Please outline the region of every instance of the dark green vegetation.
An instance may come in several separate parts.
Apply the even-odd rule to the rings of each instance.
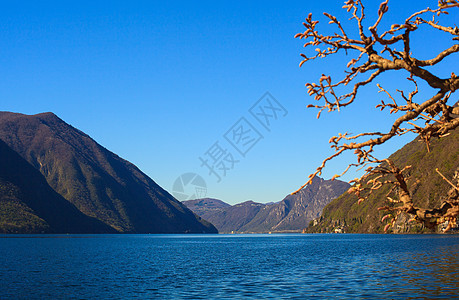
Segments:
[[[400,167],[407,165],[413,166],[409,171],[410,176],[408,183],[411,189],[412,198],[416,206],[430,208],[438,207],[451,186],[435,171],[436,167],[448,178],[453,178],[455,172],[459,172],[459,129],[457,128],[449,135],[440,139],[432,139],[430,146],[430,152],[428,152],[425,144],[417,139],[412,141],[389,157]],[[355,233],[382,233],[385,225],[380,219],[388,212],[378,211],[378,208],[387,205],[386,196],[391,186],[385,186],[377,191],[367,200],[358,205],[356,195],[346,193],[326,206],[318,224],[308,228],[308,232],[328,232],[341,231]],[[411,218],[407,215],[398,220],[392,232],[400,233],[407,232],[427,232],[428,230],[419,224],[407,222]]]
[[[260,232],[296,232],[301,231],[308,226],[309,222],[319,216],[326,204],[343,193],[349,188],[349,184],[339,180],[332,181],[319,178],[315,178],[311,184],[303,189],[295,195],[289,195],[278,203],[268,204],[257,203],[249,201],[231,206],[219,200],[213,199],[200,199],[187,201],[183,202],[193,211],[216,226],[220,232],[226,233],[233,232],[245,233]]]
[[[0,167],[4,180],[0,181],[1,217],[1,232],[103,232],[154,233],[217,232],[213,226],[193,213],[132,164],[114,154],[98,144],[87,135],[69,125],[53,114],[47,113],[30,116],[0,111],[0,137],[11,149],[3,151],[17,152],[16,160],[3,159]],[[70,218],[72,209],[81,215]],[[81,222],[77,223],[71,218],[82,218]],[[95,222],[83,226],[85,220]],[[16,166],[22,166],[18,171]],[[20,163],[19,156],[23,158]]]
[[[115,232],[115,230],[103,223],[95,219],[82,214],[76,207],[67,201],[57,193],[48,185],[44,176],[4,143],[0,140],[0,232],[15,233],[65,232],[72,233],[88,233]]]

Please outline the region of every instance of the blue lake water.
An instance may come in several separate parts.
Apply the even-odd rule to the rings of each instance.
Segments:
[[[345,299],[389,299],[432,298],[459,299],[459,235],[308,235],[297,235],[28,235],[0,235],[0,299],[61,298],[69,299],[108,298],[112,299],[133,298],[167,299],[176,298],[198,299],[233,298],[256,299],[322,299],[326,298]]]

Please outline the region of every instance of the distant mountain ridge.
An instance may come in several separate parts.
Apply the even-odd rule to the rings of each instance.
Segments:
[[[231,205],[220,200],[212,198],[201,198],[203,199],[187,200],[181,202],[184,204],[196,214],[206,220],[216,213],[222,212],[225,209],[231,207]]]
[[[351,186],[347,183],[339,180],[330,181],[319,178],[315,178],[311,184],[303,189],[298,193],[294,195],[289,195],[279,202],[270,204],[265,204],[248,201],[241,203],[232,206],[217,199],[201,199],[186,201],[183,202],[192,210],[203,218],[215,225],[220,232],[225,233],[236,232],[245,233],[301,231],[309,225],[310,221],[318,217],[326,205],[346,191]]]
[[[267,205],[260,203],[256,203],[252,201],[248,201],[241,203],[232,206],[223,202],[225,206],[218,209],[208,210],[204,210],[199,207],[201,199],[196,200],[192,200],[184,202],[189,208],[204,219],[212,223],[218,229],[220,233],[228,233],[241,231],[241,229],[253,220],[259,211]],[[223,201],[215,199],[212,200],[221,202]],[[209,202],[205,201],[204,205]],[[190,201],[198,201],[194,203]]]
[[[52,113],[46,113],[35,115],[28,115],[6,112],[0,112],[0,139],[42,174],[51,188],[73,205],[86,216],[99,220],[118,232],[141,233],[154,233],[217,232],[214,226],[198,217],[141,171],[137,167],[101,146],[83,132],[69,125]]]

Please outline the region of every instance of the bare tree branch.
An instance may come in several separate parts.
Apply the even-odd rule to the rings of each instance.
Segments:
[[[390,103],[382,102],[375,107],[383,110],[387,108],[391,114],[401,114],[386,133],[376,132],[362,133],[355,135],[340,134],[330,139],[330,143],[335,153],[323,161],[313,174],[309,175],[309,180],[302,186],[295,193],[311,182],[314,177],[321,174],[327,162],[349,150],[354,150],[358,163],[349,165],[340,175],[334,175],[333,179],[340,177],[352,167],[368,167],[364,176],[360,179],[354,181],[355,185],[349,191],[357,195],[359,202],[364,201],[369,194],[385,185],[389,184],[393,186],[392,192],[397,191],[397,198],[387,196],[390,203],[402,203],[396,207],[389,206],[381,208],[390,212],[391,223],[386,226],[386,230],[394,223],[401,212],[412,214],[415,220],[431,227],[445,221],[449,221],[448,229],[455,225],[459,210],[457,196],[450,193],[447,200],[437,209],[428,210],[417,207],[413,204],[403,172],[409,169],[409,166],[399,169],[389,159],[379,160],[372,155],[374,147],[386,142],[391,138],[409,133],[417,133],[426,144],[429,150],[429,140],[434,137],[446,137],[451,130],[459,127],[459,109],[451,101],[451,95],[459,89],[459,78],[452,72],[450,78],[441,78],[425,68],[439,64],[446,58],[459,52],[459,42],[437,53],[434,58],[425,60],[416,59],[411,50],[411,33],[424,26],[436,29],[440,33],[450,35],[453,41],[459,41],[459,30],[456,25],[450,26],[438,23],[442,15],[448,14],[448,10],[459,8],[459,0],[438,0],[438,8],[432,9],[428,7],[412,14],[401,24],[394,24],[388,29],[379,34],[378,29],[389,10],[389,0],[382,1],[377,12],[378,16],[374,24],[368,28],[368,32],[364,29],[365,9],[362,0],[347,0],[343,7],[350,15],[350,19],[356,21],[356,31],[360,39],[353,39],[335,16],[324,13],[330,24],[338,27],[339,32],[332,35],[322,35],[318,29],[318,21],[313,20],[310,13],[304,23],[306,30],[294,37],[306,40],[304,48],[316,47],[312,56],[301,54],[303,59],[300,63],[300,67],[308,61],[333,55],[342,50],[353,57],[348,63],[345,77],[337,82],[333,82],[330,75],[322,74],[318,83],[306,83],[308,94],[323,104],[307,105],[319,109],[318,119],[325,108],[329,112],[343,108],[353,103],[357,96],[360,88],[374,82],[384,72],[404,70],[411,75],[406,79],[414,83],[415,89],[407,93],[398,89],[402,103],[393,96],[388,91],[378,84],[378,88],[390,98]],[[419,96],[417,79],[428,84],[434,91],[431,97],[415,101],[415,96]],[[352,88],[341,95],[337,93],[338,88],[346,88],[351,82]],[[367,72],[372,72],[366,79],[362,79],[362,75]],[[395,46],[402,44],[403,51],[396,50]],[[375,51],[379,47],[384,49],[379,53]],[[394,180],[386,178],[393,175]],[[376,164],[380,166],[374,167],[370,166]],[[431,20],[426,19],[431,15]]]

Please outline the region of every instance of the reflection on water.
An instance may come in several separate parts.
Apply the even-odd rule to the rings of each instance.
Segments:
[[[457,298],[459,294],[459,236],[431,235],[219,235],[76,235],[49,236],[20,236],[0,236],[0,280],[3,286],[0,292],[0,298],[194,298],[198,299],[221,298],[273,298],[321,299],[326,298],[348,299],[363,298],[368,299]]]
[[[413,291],[425,296],[433,295],[437,296],[446,295],[455,295],[459,298],[459,257],[457,244],[455,249],[451,247],[440,247],[431,252],[423,252],[405,253],[400,259],[399,264],[395,261],[391,260],[391,269],[398,272],[399,284],[397,287],[398,292]]]

